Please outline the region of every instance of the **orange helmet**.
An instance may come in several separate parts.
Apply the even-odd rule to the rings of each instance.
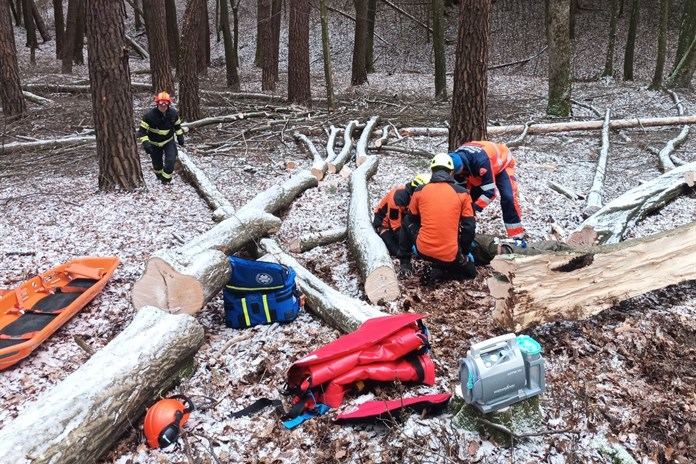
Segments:
[[[155,98],[154,101],[157,103],[162,102],[166,102],[167,104],[171,104],[172,100],[170,95],[165,91],[161,91],[163,92],[158,93]]]
[[[194,409],[194,405],[189,398],[183,395],[174,395],[166,399],[160,400],[148,409],[144,422],[144,432],[147,443],[151,448],[166,448],[177,440],[179,436],[181,427],[186,423],[189,418],[190,414]]]

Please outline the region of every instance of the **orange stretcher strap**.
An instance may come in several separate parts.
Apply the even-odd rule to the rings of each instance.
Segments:
[[[79,264],[71,264],[65,268],[65,272],[70,274],[73,279],[81,277],[90,279],[99,280],[103,277],[104,273],[103,269],[98,269],[83,265]]]
[[[0,339],[5,340],[28,340],[32,338],[40,332],[38,331],[31,331],[33,332],[29,332],[19,335],[12,335],[0,334]]]

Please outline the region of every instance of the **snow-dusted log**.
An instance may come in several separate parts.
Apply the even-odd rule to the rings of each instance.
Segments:
[[[91,88],[89,84],[54,84],[46,83],[44,84],[25,84],[21,86],[23,90],[40,92],[63,93],[87,93],[91,92]],[[131,87],[136,90],[145,91],[150,91],[153,86],[149,83],[145,83],[131,82]]]
[[[311,169],[311,173],[316,177],[318,181],[321,181],[326,173],[328,168],[327,164],[323,157],[321,156],[311,140],[303,134],[297,131],[293,132],[293,138],[297,141],[303,143],[307,148],[313,157],[313,163]]]
[[[354,120],[348,123],[344,131],[344,144],[341,150],[334,158],[334,159],[328,162],[328,171],[331,173],[338,173],[349,159],[353,146],[352,134],[358,125],[358,121]]]
[[[37,103],[43,105],[48,105],[52,103],[53,103],[53,101],[49,99],[39,96],[27,91],[22,91],[24,98],[32,102]]]
[[[610,129],[618,129],[640,127],[651,127],[686,124],[696,124],[696,115],[689,116],[658,118],[630,119],[620,119],[611,121],[610,125]],[[531,125],[528,130],[529,135],[571,131],[590,130],[602,130],[604,121],[600,120],[593,121],[578,121],[559,123],[552,123]],[[448,136],[448,128],[409,127],[400,129],[399,132],[402,136]],[[510,125],[506,126],[488,126],[487,131],[488,136],[521,133],[525,131],[525,125]]]
[[[173,313],[195,314],[215,295],[221,290],[229,279],[231,271],[227,256],[239,250],[251,242],[278,230],[282,221],[271,214],[286,208],[298,195],[308,188],[317,186],[318,180],[308,171],[302,171],[281,185],[275,185],[258,195],[230,217],[219,223],[211,229],[177,248],[160,250],[154,253],[147,263],[143,275],[133,286],[131,293],[133,304],[137,309],[149,305],[155,306]]]
[[[587,196],[584,212],[584,217],[589,217],[600,209],[602,205],[602,191],[604,186],[604,182],[609,151],[609,136],[610,110],[608,107],[605,114],[604,125],[602,131],[602,143],[592,186]]]
[[[326,146],[327,158],[326,157],[327,166],[331,162],[336,158],[335,147],[336,139],[340,131],[340,130],[333,125],[331,125]]]
[[[297,281],[300,289],[305,295],[307,307],[323,320],[333,327],[347,333],[354,332],[366,319],[388,315],[362,301],[344,295],[331,287],[315,276],[279,247],[276,242],[270,239],[261,239],[260,244],[261,250],[269,254],[262,259],[275,261],[293,268],[297,274]]]
[[[597,234],[598,243],[616,243],[621,241],[626,230],[636,224],[647,215],[663,206],[683,192],[686,181],[684,174],[696,168],[696,163],[691,163],[672,170],[652,180],[630,190],[606,205],[583,222],[570,236],[568,242],[572,246],[581,246],[586,243],[586,233],[589,228]]]
[[[557,183],[552,181],[548,181],[547,184],[551,189],[567,197],[572,200],[577,200],[585,197],[568,188]]]
[[[204,118],[199,120],[183,123],[181,128],[186,128],[193,129],[208,125],[217,124],[229,123],[245,119],[264,117],[269,116],[269,113],[262,111],[258,111],[259,112],[242,113],[227,115]]]
[[[688,125],[684,125],[678,136],[671,140],[660,150],[658,155],[659,161],[659,167],[662,172],[666,172],[675,168],[676,167],[671,157],[674,154],[675,150],[685,142],[688,136],[690,130]],[[679,115],[682,116],[684,113],[684,109],[682,104],[676,93],[668,89],[670,95],[677,106]]]
[[[258,211],[254,212],[240,210],[233,216],[219,223],[210,230],[178,248],[159,250],[148,259],[144,273],[133,286],[131,296],[134,307],[155,306],[174,314],[182,313],[195,314],[214,296],[221,290],[229,279],[231,271],[227,256],[239,250],[252,241],[276,231],[280,228],[282,221],[275,216]]]
[[[382,129],[382,134],[380,138],[375,141],[374,145],[377,149],[387,144],[389,140],[389,135],[390,127],[389,125],[385,125]]]
[[[290,251],[294,253],[302,253],[319,246],[323,246],[344,240],[347,236],[347,231],[346,227],[339,227],[323,231],[306,234],[291,241],[289,245]]]
[[[617,244],[532,256],[504,255],[496,257],[491,263],[495,275],[488,280],[491,295],[496,299],[495,319],[517,331],[525,329],[533,324],[566,319],[577,320],[590,317],[626,299],[657,289],[695,279],[694,251],[696,247],[696,221],[685,226],[645,238],[629,240]]]
[[[374,129],[380,120],[380,116],[372,116],[366,124],[356,145],[356,166],[360,166],[366,159],[368,155],[367,153],[367,149],[370,138]]]
[[[383,241],[375,232],[371,224],[371,219],[367,181],[377,171],[378,163],[378,158],[373,155],[367,157],[364,163],[351,174],[350,181],[350,188],[351,196],[348,211],[348,242],[364,283],[364,290],[370,302],[391,301],[397,298],[400,292],[397,278],[390,255]]]
[[[185,151],[179,148],[178,153],[178,160],[189,181],[195,188],[213,211],[213,217],[216,222],[221,221],[233,215],[235,210],[233,206],[227,199],[209,179],[205,173],[197,167]]]
[[[79,368],[55,387],[42,395],[34,402],[25,406],[17,417],[0,430],[0,445],[3,462],[16,464],[29,463],[72,463],[79,464],[96,461],[120,439],[123,432],[132,428],[164,388],[170,388],[179,371],[189,363],[204,341],[204,329],[194,318],[184,315],[172,315],[151,307],[145,307],[138,312],[129,326]]]
[[[86,143],[91,143],[96,141],[96,138],[93,134],[88,136],[72,136],[59,139],[30,141],[28,142],[14,142],[2,145],[0,143],[0,155],[5,155],[23,151],[33,151],[54,148],[62,148],[80,145]]]
[[[125,37],[128,43],[136,52],[141,58],[142,59],[148,59],[148,61],[150,57],[148,52],[141,46],[131,37],[127,35]]]

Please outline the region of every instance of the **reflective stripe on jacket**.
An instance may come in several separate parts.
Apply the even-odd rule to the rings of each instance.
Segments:
[[[181,121],[176,110],[170,107],[163,113],[156,108],[153,108],[147,112],[140,122],[140,126],[138,132],[138,136],[140,143],[148,141],[154,145],[161,147],[173,140],[174,136],[183,135],[183,130],[181,126]]]
[[[486,141],[473,141],[458,147],[455,151],[462,161],[463,171],[455,174],[455,179],[459,182],[466,181],[469,189],[473,187],[481,187],[482,195],[474,201],[478,208],[482,209],[489,205],[496,196],[495,186],[495,177],[506,168],[514,169],[514,160],[507,146],[497,143]]]
[[[401,186],[393,189],[384,196],[374,211],[373,227],[377,229],[381,227],[391,230],[396,230],[401,227],[402,217],[406,213],[411,197],[411,191],[406,186]]]

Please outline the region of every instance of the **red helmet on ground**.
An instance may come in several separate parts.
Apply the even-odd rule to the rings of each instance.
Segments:
[[[165,91],[161,91],[163,92],[158,93],[155,98],[154,100],[156,103],[165,102],[168,104],[171,104],[172,100],[170,95]]]
[[[191,412],[194,410],[194,406],[188,397],[181,395],[173,395],[172,397],[158,401],[152,407],[148,409],[144,422],[144,432],[147,443],[151,448],[165,448],[174,443],[178,439],[181,428],[188,420]]]

